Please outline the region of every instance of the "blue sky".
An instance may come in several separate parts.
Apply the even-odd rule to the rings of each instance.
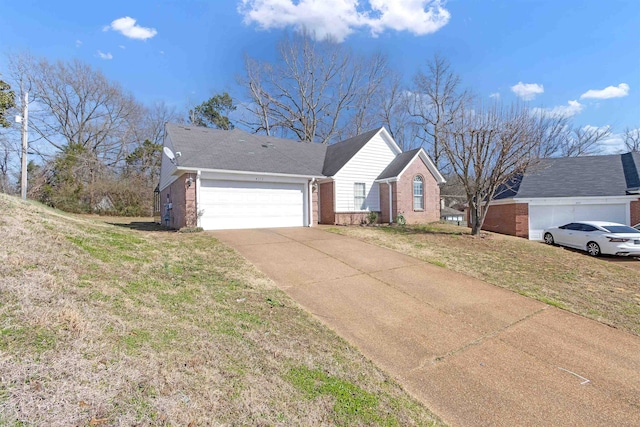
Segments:
[[[4,1],[0,18],[0,54],[27,50],[37,56],[64,60],[77,57],[100,69],[146,104],[161,100],[180,109],[200,103],[219,91],[241,94],[235,77],[242,72],[244,54],[263,59],[273,59],[276,45],[284,30],[293,31],[303,24],[320,34],[329,33],[358,52],[381,52],[387,54],[393,67],[409,81],[419,67],[437,51],[448,58],[464,85],[483,97],[498,96],[504,101],[528,100],[530,106],[551,109],[570,115],[577,126],[611,126],[616,134],[627,128],[640,128],[640,1],[544,0],[452,0],[440,3],[426,0],[398,0],[392,5],[382,0],[294,0],[130,1],[86,2],[58,0],[54,1]],[[0,74],[6,70],[6,58],[0,59]],[[608,149],[613,150],[618,142],[613,138]]]

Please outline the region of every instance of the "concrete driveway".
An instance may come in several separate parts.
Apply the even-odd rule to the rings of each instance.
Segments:
[[[313,228],[219,231],[215,236],[235,249],[271,278],[292,298],[397,379],[407,390],[451,425],[491,425],[610,425],[625,426],[640,425],[640,338],[474,279],[393,251]]]

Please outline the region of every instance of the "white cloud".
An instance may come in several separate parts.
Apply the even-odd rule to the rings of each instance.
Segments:
[[[553,116],[571,117],[581,112],[584,106],[576,100],[570,100],[566,105],[562,105],[551,108],[534,108],[533,111],[535,113],[548,115]]]
[[[136,19],[126,16],[112,21],[110,25],[103,28],[103,31],[113,30],[119,32],[125,36],[134,39],[145,40],[153,37],[157,34],[157,30],[153,28],[143,27],[136,25]]]
[[[117,46],[121,49],[123,49],[123,50],[127,48],[123,45],[122,45]]]
[[[500,99],[501,96],[499,92],[494,92],[496,93],[491,93],[489,96],[489,98]]]
[[[243,17],[246,24],[256,23],[262,29],[293,27],[298,30],[306,29],[314,33],[316,38],[323,39],[329,36],[340,42],[357,29],[368,28],[374,37],[386,30],[408,31],[416,35],[422,35],[434,33],[447,24],[450,18],[450,12],[443,8],[441,0],[398,0],[391,2],[384,0],[369,0],[367,8],[364,3],[357,0],[300,0],[294,3],[294,0],[242,0],[237,10]]]
[[[163,55],[166,53],[162,50],[158,52],[162,55]]]
[[[82,44],[83,44],[81,40],[76,40],[75,42],[75,46],[78,48],[82,46]]]
[[[100,58],[105,60],[109,60],[113,59],[113,55],[110,53],[104,53],[99,50],[98,49],[97,54]]]
[[[544,91],[543,85],[538,84],[534,83],[527,83],[519,82],[519,83],[511,87],[511,89],[517,96],[526,101],[529,101],[534,99],[536,95],[543,93]]]
[[[630,89],[629,85],[625,83],[620,83],[617,87],[613,86],[609,86],[601,90],[597,90],[593,89],[589,90],[581,95],[580,99],[588,98],[597,99],[605,99],[623,97],[628,95]]]

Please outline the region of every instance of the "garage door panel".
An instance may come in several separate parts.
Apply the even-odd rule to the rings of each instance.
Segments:
[[[546,228],[557,226],[576,221],[608,221],[622,223],[627,223],[627,211],[628,209],[626,204],[583,204],[561,205],[533,205],[529,204],[529,238],[533,240],[541,240],[543,231]]]
[[[300,226],[304,226],[304,184],[295,183],[252,182],[202,180],[199,206],[205,211],[200,221],[204,229],[266,228]]]

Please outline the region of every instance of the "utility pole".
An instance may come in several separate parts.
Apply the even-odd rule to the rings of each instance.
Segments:
[[[25,91],[23,100],[22,123],[22,144],[21,187],[21,195],[23,200],[26,200],[27,196],[27,163],[28,141],[28,92]]]

